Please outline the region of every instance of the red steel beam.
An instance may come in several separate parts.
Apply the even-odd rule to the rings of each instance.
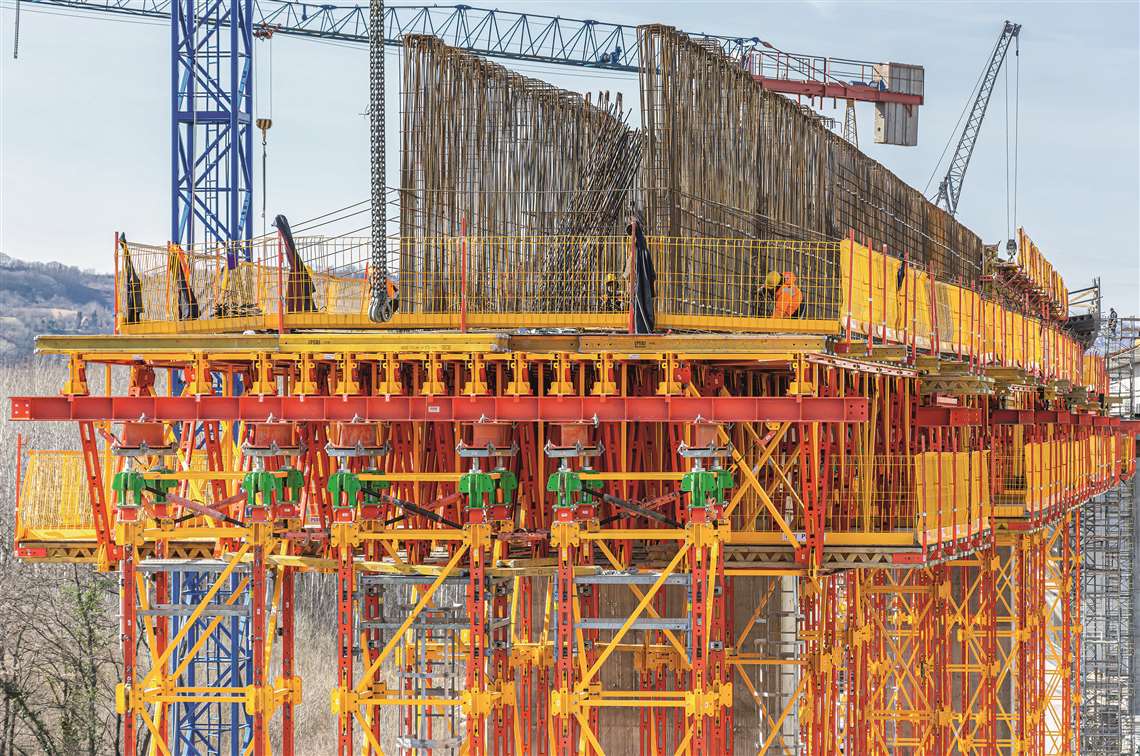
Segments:
[[[868,399],[860,397],[690,397],[666,396],[606,397],[583,396],[539,397],[464,396],[400,397],[322,396],[156,397],[59,396],[55,397],[12,397],[10,419],[52,421],[188,421],[237,420],[251,422],[362,421],[611,422],[645,421],[650,422],[862,422],[868,418]]]
[[[898,103],[918,107],[924,103],[924,96],[917,94],[910,94],[880,89],[871,86],[833,82],[811,81],[795,81],[754,75],[753,78],[765,89],[784,94],[842,100],[847,99],[870,102]]]
[[[975,408],[961,407],[948,407],[929,406],[917,408],[915,424],[920,427],[953,426],[979,425],[983,422],[981,410]]]
[[[994,425],[1030,425],[1035,424],[1038,420],[1037,413],[1031,409],[1027,410],[1011,409],[998,409],[992,411],[990,415],[990,422]]]

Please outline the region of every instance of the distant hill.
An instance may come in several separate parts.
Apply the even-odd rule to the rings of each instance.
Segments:
[[[114,277],[109,274],[102,274],[55,262],[43,263],[22,261],[0,253],[0,358],[20,357],[33,352],[35,335],[50,333],[95,333],[110,332],[113,328]]]

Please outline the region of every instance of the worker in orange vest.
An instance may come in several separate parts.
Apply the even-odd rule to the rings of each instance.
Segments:
[[[780,273],[774,271],[767,274],[765,281],[766,287],[770,292],[774,292],[772,318],[791,318],[798,312],[803,300],[803,294],[796,282],[795,274],[787,271]]]

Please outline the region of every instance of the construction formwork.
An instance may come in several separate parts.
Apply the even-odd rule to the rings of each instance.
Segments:
[[[75,423],[80,450],[19,450],[16,550],[24,560],[82,562],[120,573],[123,680],[116,695],[125,752],[187,753],[186,730],[255,756],[312,752],[294,726],[302,696],[328,700],[339,753],[586,754],[1073,754],[1084,740],[1083,553],[1088,505],[1134,475],[1137,423],[1108,415],[1109,374],[1039,301],[1028,271],[1021,297],[999,296],[969,276],[980,264],[975,236],[937,214],[854,152],[846,155],[864,183],[791,187],[799,167],[774,159],[830,146],[773,94],[752,102],[787,138],[757,133],[754,146],[770,150],[762,208],[747,205],[724,160],[699,164],[674,141],[692,128],[699,76],[752,95],[724,58],[657,26],[645,31],[647,133],[632,134],[615,106],[599,108],[420,38],[406,46],[405,222],[383,251],[348,236],[268,238],[215,245],[116,245],[116,334],[39,339],[39,350],[64,356],[69,375],[58,396],[12,398],[14,420]],[[298,571],[323,572],[335,586],[335,686],[305,691],[296,666],[295,582]],[[372,254],[390,262],[399,309],[383,324],[368,318]],[[896,193],[908,211],[861,221],[839,201],[814,202],[845,186],[865,204]],[[591,157],[623,155],[645,140],[645,213],[617,211],[638,192],[622,162]],[[517,158],[511,136],[554,119],[565,144],[524,138],[545,173]],[[127,394],[93,395],[86,382],[91,368],[124,374]],[[204,681],[194,671],[227,641],[233,667]],[[208,708],[216,718],[181,728],[179,712]],[[701,144],[719,151],[733,126],[725,120]],[[636,306],[650,309],[654,332],[637,333]],[[640,292],[646,259],[657,264],[649,299]],[[807,233],[803,213],[823,208],[822,231]],[[476,118],[469,129],[426,138],[452,121]],[[472,132],[496,148],[489,157],[467,142]],[[196,581],[182,590],[169,581],[182,569]],[[458,96],[446,112],[440,82]],[[515,173],[526,197],[509,198]]]

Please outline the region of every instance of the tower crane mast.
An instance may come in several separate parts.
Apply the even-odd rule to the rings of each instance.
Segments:
[[[951,216],[955,216],[960,197],[962,185],[991,96],[998,75],[1004,62],[1010,45],[1018,39],[1021,25],[1006,20],[983,75],[968,116],[946,174],[940,183],[935,203],[946,210]],[[1015,57],[1018,50],[1015,44]]]

